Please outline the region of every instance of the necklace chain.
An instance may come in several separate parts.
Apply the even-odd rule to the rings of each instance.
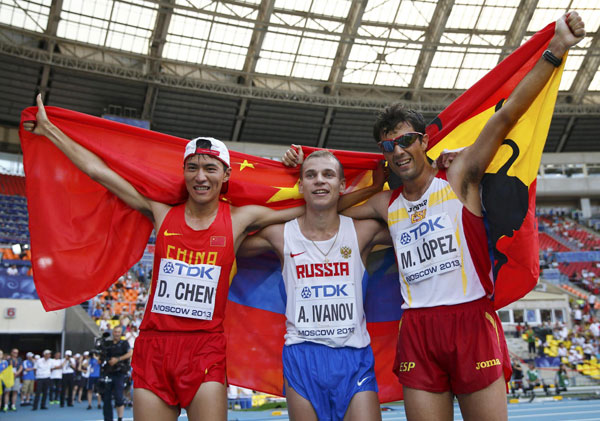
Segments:
[[[325,253],[319,248],[315,242],[311,238],[310,240],[317,250],[323,255],[325,259],[324,261],[325,263],[329,263],[328,256],[331,251],[336,243],[339,232],[339,227],[337,231],[332,244],[327,252]]]

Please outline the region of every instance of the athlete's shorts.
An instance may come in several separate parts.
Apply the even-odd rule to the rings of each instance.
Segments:
[[[142,331],[136,341],[133,353],[132,366],[133,370],[132,377],[135,387],[149,390],[158,396],[169,405],[175,405],[185,408],[189,406],[202,383],[212,381],[225,384],[225,364],[226,340],[223,333],[214,333],[192,332],[188,333],[174,332],[162,332]]]
[[[22,385],[21,394],[33,394],[34,392],[34,380],[23,380]]]
[[[476,301],[450,306],[410,309],[404,311],[400,324],[396,360],[394,364],[394,371],[403,385],[412,388],[432,392],[440,392],[451,391],[455,394],[466,394],[484,389],[504,374],[505,380],[509,381],[512,373],[508,351],[502,327],[490,300],[485,297]]]
[[[319,420],[339,420],[343,419],[352,398],[357,393],[365,391],[378,391],[374,368],[374,357],[371,347],[359,348],[344,347],[340,348],[332,348],[325,345],[308,342],[283,347],[283,366],[284,376],[290,387],[311,403]]]

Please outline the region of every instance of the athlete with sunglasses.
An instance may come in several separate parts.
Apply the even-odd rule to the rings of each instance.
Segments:
[[[426,153],[428,143],[423,116],[418,112],[404,109],[399,105],[388,106],[377,118],[373,133],[391,170],[401,179],[403,186],[397,189],[378,193],[362,205],[348,210],[343,214],[359,219],[378,218],[387,222],[394,244],[399,270],[404,312],[401,322],[394,369],[404,387],[405,410],[409,420],[453,420],[453,395],[457,396],[463,417],[467,419],[507,420],[506,381],[510,380],[510,361],[501,325],[489,298],[493,290],[486,232],[483,223],[479,186],[484,173],[506,136],[546,84],[568,49],[585,37],[584,23],[575,11],[563,16],[556,22],[555,33],[545,53],[514,90],[502,107],[488,121],[473,145],[458,152],[448,170],[438,170],[429,163]],[[296,163],[301,155],[290,149],[284,158],[285,164]]]

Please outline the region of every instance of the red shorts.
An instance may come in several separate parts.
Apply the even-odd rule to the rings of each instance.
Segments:
[[[495,381],[503,374],[508,383],[512,371],[506,342],[501,324],[490,300],[485,297],[476,301],[450,306],[410,309],[405,311],[401,320],[394,371],[403,385],[412,388],[437,393],[451,391],[455,394],[471,393],[485,388]]]
[[[134,387],[149,390],[158,396],[169,405],[175,405],[185,408],[189,406],[202,383],[210,381],[216,381],[224,384],[226,375],[225,357],[226,353],[226,340],[223,333],[213,333],[191,332],[192,333],[142,331],[136,340],[132,360],[132,377]]]

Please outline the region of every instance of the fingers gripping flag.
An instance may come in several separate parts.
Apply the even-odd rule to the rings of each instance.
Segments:
[[[48,140],[24,130],[21,125],[20,134],[25,166],[34,277],[38,294],[47,311],[78,304],[105,290],[142,257],[153,224],[80,171]],[[537,279],[537,233],[534,216],[535,179],[556,96],[561,72],[560,68],[536,101],[509,135],[484,179],[484,204],[490,223],[490,238],[494,249],[495,301],[498,308],[519,298],[531,289]],[[239,262],[238,274],[231,284],[226,321],[228,340],[228,378],[231,383],[275,394],[282,394],[281,350],[285,328],[285,312],[279,263],[272,255],[259,261]],[[67,135],[96,154],[147,198],[169,204],[182,203],[187,195],[183,181],[182,160],[186,140],[54,107],[46,107],[48,117]],[[429,155],[434,158],[444,149],[453,149],[471,144],[487,120],[539,58],[553,34],[553,27],[549,26],[533,37],[441,113],[426,129],[431,138]],[[370,277],[364,305],[376,360],[376,373],[382,402],[401,399],[401,389],[392,373],[401,302],[394,252],[388,248],[369,258]],[[302,202],[298,191],[298,169],[285,169],[280,163],[232,151],[232,175],[226,200],[234,205],[261,204],[275,208],[286,208]],[[381,155],[339,151],[337,155],[344,166],[348,184],[352,190],[370,183],[370,175]],[[33,107],[23,110],[21,122],[34,119],[37,109]],[[506,222],[496,216],[512,215]],[[510,185],[510,189],[497,189]]]

